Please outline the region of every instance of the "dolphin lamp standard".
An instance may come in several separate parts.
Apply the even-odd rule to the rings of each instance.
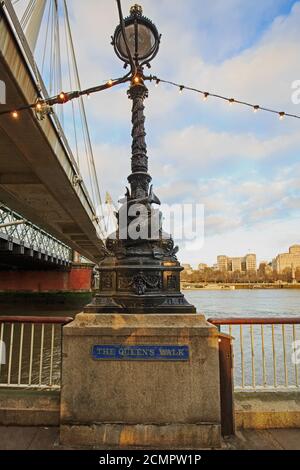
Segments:
[[[131,84],[127,94],[132,103],[132,144],[131,173],[128,178],[129,187],[127,187],[125,197],[119,201],[121,205],[116,215],[118,223],[116,232],[109,236],[106,242],[108,254],[99,265],[100,287],[91,304],[84,309],[88,313],[195,313],[195,308],[187,302],[180,290],[180,273],[183,269],[177,259],[176,254],[178,250],[171,236],[165,233],[162,228],[162,212],[152,207],[160,205],[160,201],[153,191],[152,179],[148,171],[148,162],[145,127],[144,102],[148,95],[148,90],[145,85],[144,66],[150,67],[150,62],[158,52],[160,41],[160,36],[154,24],[144,16],[140,6],[134,5],[130,11],[130,16],[116,28],[112,43],[118,57],[126,64],[131,66]],[[130,229],[137,228],[133,235]]]

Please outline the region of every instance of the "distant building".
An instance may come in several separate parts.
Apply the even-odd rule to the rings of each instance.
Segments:
[[[259,265],[258,271],[261,275],[272,274],[273,271],[272,264],[267,261],[261,261]]]
[[[300,268],[300,245],[294,245],[289,248],[289,253],[286,253],[280,254],[273,260],[272,265],[274,270],[278,273],[283,273],[286,268],[297,270],[295,269]]]
[[[183,269],[184,267],[184,272],[188,274],[193,274],[193,269],[191,265],[189,264],[182,264]]]
[[[201,271],[205,271],[203,270],[207,269],[208,265],[204,263],[200,263],[198,266],[198,270]]]
[[[242,258],[238,257],[232,257],[234,258],[230,258],[228,265],[232,268],[230,269],[232,272],[239,271],[237,272],[242,272]]]
[[[220,255],[217,259],[218,269],[221,271],[236,272],[234,271],[243,272],[249,272],[257,270],[257,260],[255,254],[249,254],[243,257],[228,257],[224,255]]]
[[[246,265],[246,272],[255,271],[256,271],[257,267],[257,262],[256,255],[254,254],[249,254],[245,256],[244,261]]]
[[[219,269],[221,271],[228,271],[228,257],[223,255],[221,255],[217,257],[218,270]]]

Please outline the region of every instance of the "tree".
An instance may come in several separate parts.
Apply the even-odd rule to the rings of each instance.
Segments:
[[[282,281],[287,282],[292,282],[292,269],[288,267],[283,270],[279,277]]]

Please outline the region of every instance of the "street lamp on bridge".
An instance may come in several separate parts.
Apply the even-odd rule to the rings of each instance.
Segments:
[[[85,312],[90,313],[120,312],[125,313],[195,313],[195,308],[187,302],[180,290],[180,273],[183,269],[177,259],[176,254],[178,250],[171,236],[165,233],[162,228],[162,213],[152,206],[161,204],[151,185],[152,178],[148,172],[148,162],[145,127],[144,102],[148,95],[148,90],[145,84],[144,66],[148,67],[158,52],[160,43],[160,36],[156,27],[149,19],[143,16],[142,6],[134,5],[130,10],[130,15],[116,28],[112,42],[117,56],[127,65],[131,65],[131,84],[127,94],[132,103],[132,144],[131,173],[128,178],[130,188],[127,188],[125,198],[120,201],[121,205],[117,215],[118,225],[116,232],[109,236],[106,243],[109,254],[99,266],[100,276],[100,287],[91,304],[85,308]]]

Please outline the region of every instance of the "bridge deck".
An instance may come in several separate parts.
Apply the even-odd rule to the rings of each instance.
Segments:
[[[95,221],[95,211],[90,201],[86,190],[83,184],[74,184],[78,169],[61,137],[52,117],[47,117],[42,121],[37,121],[33,111],[29,110],[21,113],[17,121],[6,115],[0,117],[0,200],[5,204],[91,260],[97,262],[101,257],[101,252],[103,245],[97,234],[97,225]],[[28,63],[11,25],[4,13],[3,8],[0,4],[0,79],[6,84],[7,98],[7,108],[16,107],[35,102],[39,92]],[[6,105],[1,105],[3,111]]]

